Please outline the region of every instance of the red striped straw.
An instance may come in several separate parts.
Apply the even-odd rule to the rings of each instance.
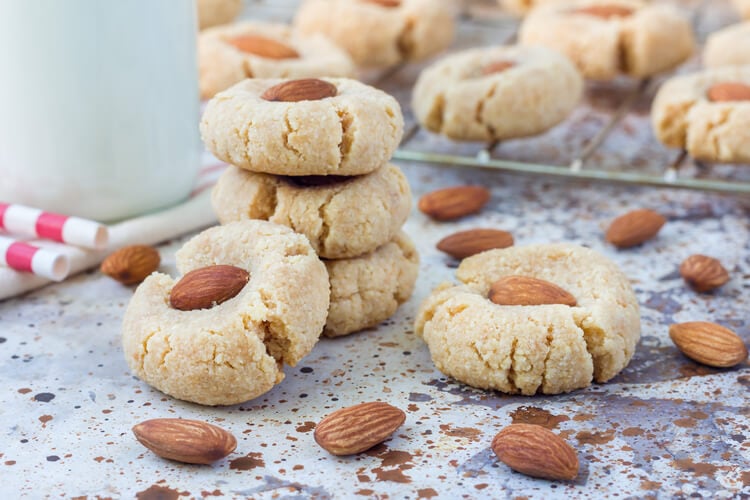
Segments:
[[[97,222],[71,216],[67,216],[46,212],[35,208],[14,204],[0,203],[0,229],[12,233],[36,238],[40,238],[93,249],[103,249],[107,244],[109,239],[108,228]]]
[[[56,281],[61,281],[67,277],[70,269],[70,265],[67,256],[47,249],[43,249],[8,237],[0,236],[0,264],[19,271],[28,272]]]

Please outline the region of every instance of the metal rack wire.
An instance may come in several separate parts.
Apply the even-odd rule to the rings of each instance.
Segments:
[[[618,169],[605,169],[593,162],[592,157],[626,116],[632,112],[637,101],[652,93],[658,86],[658,82],[643,80],[622,95],[619,104],[606,123],[588,140],[569,163],[562,165],[521,161],[500,157],[498,150],[499,143],[478,145],[472,154],[457,152],[437,152],[414,147],[413,139],[423,132],[410,115],[407,103],[402,102],[407,112],[407,129],[401,144],[394,156],[397,160],[426,163],[444,166],[456,166],[492,169],[519,174],[538,175],[623,184],[710,191],[739,194],[750,194],[750,166],[720,166],[706,165],[690,158],[685,151],[675,151],[671,160],[644,168],[635,168],[631,165],[623,165]],[[496,25],[496,21],[478,17],[465,4],[460,21],[466,29],[485,29]],[[383,74],[376,83],[380,86],[395,77],[402,68],[395,68]],[[700,9],[707,7],[703,1],[695,10],[695,23],[700,17]],[[504,41],[511,42],[515,36],[516,25]],[[486,6],[483,15],[488,12]],[[506,18],[503,22],[511,22]]]

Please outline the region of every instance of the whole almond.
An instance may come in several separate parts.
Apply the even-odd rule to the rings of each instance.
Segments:
[[[501,73],[515,66],[517,64],[512,61],[497,61],[487,65],[482,68],[482,74],[487,75]]]
[[[724,82],[715,84],[708,89],[707,93],[708,99],[715,102],[750,101],[750,85],[737,82]]]
[[[145,421],[136,425],[132,428],[134,435],[140,443],[160,457],[190,464],[209,464],[227,456],[236,448],[237,442],[232,434],[221,428],[202,421],[170,418],[162,418]]]
[[[220,304],[236,296],[244,287],[248,283],[250,276],[246,270],[238,267],[226,265],[215,265],[194,270],[184,275],[180,281],[174,285],[170,294],[170,304],[173,308],[184,311],[207,309]]]
[[[319,79],[309,78],[307,79],[290,80],[268,88],[261,96],[261,98],[268,101],[289,102],[296,102],[310,100],[319,100],[336,96],[338,91],[336,86],[328,82]]]
[[[299,58],[299,53],[294,49],[285,44],[273,39],[255,35],[240,35],[227,40],[228,43],[243,52],[253,54],[262,57],[272,59],[286,59]]]
[[[627,248],[639,245],[656,236],[666,221],[664,217],[655,211],[648,209],[637,209],[629,212],[615,219],[611,224],[605,235],[606,240],[612,244],[620,248]]]
[[[681,275],[688,284],[695,290],[699,292],[708,292],[725,284],[730,278],[727,271],[717,259],[705,255],[695,254],[684,260],[680,266],[679,270]]]
[[[401,4],[401,0],[363,0],[366,1],[364,2],[377,4],[383,7],[390,8],[399,7]]]
[[[144,245],[133,245],[121,248],[108,256],[102,263],[100,269],[102,273],[126,285],[136,284],[142,282],[145,278],[158,269],[160,262],[160,257],[159,253],[155,248]]]
[[[577,301],[573,295],[553,283],[543,280],[525,276],[512,275],[503,277],[492,284],[488,296],[489,300],[498,305],[518,305],[525,306],[558,304],[572,306],[577,306]]]
[[[403,411],[389,404],[382,402],[368,402],[337,410],[326,417],[316,426],[314,434],[315,441],[323,448],[334,455],[350,455],[362,452],[384,441],[402,425],[406,417]]]
[[[723,368],[735,366],[748,358],[748,351],[743,341],[735,332],[715,323],[707,322],[685,322],[687,323],[672,324],[669,328],[669,335],[673,342],[684,355],[693,360],[708,366]]]
[[[515,243],[512,234],[505,231],[493,229],[472,229],[455,233],[444,238],[437,243],[437,249],[457,259],[463,259],[481,252],[492,249],[498,249],[510,247]]]
[[[494,438],[491,446],[498,459],[516,471],[529,476],[553,480],[572,480],[578,475],[579,463],[575,450],[563,439],[543,426],[528,424],[512,424],[499,432]]]
[[[626,17],[631,15],[634,11],[632,8],[624,6],[611,4],[603,4],[599,5],[593,5],[576,9],[574,13],[590,15],[604,19],[608,19],[616,17]]]
[[[487,203],[490,198],[490,191],[481,186],[458,186],[442,189],[431,192],[422,196],[418,203],[419,210],[433,219],[441,221],[456,219],[478,212]]]

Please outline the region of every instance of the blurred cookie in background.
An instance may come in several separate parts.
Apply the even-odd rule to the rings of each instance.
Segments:
[[[742,17],[746,19],[750,19],[750,0],[732,0],[732,2]]]
[[[387,67],[406,61],[423,59],[444,50],[452,42],[455,28],[453,10],[448,0],[305,0],[299,8],[294,23],[301,34],[323,33],[347,51],[358,66],[369,67]]]
[[[526,14],[534,8],[540,5],[550,4],[550,3],[563,1],[565,0],[498,0],[501,7],[505,10],[520,16]]]
[[[321,34],[297,35],[289,25],[248,21],[208,29],[200,33],[198,41],[199,75],[201,98],[207,99],[246,78],[300,78],[325,76],[338,77],[352,76],[355,68],[347,53]]]
[[[416,117],[425,128],[457,140],[491,141],[536,135],[543,132],[565,119],[582,97],[583,80],[573,64],[564,56],[546,47],[497,46],[471,49],[453,54],[438,61],[422,72],[415,86],[412,101]]]
[[[723,66],[744,65],[750,65],[750,21],[733,25],[712,33],[708,38],[703,53],[703,62],[705,66],[711,68]]]
[[[567,2],[543,5],[533,10],[525,19],[521,27],[519,37],[520,43],[526,45],[542,45],[562,52],[572,60],[586,78],[596,80],[610,80],[622,74],[637,78],[644,78],[674,68],[690,57],[695,47],[695,40],[689,20],[675,7],[662,4],[651,4],[638,0],[574,0]]]
[[[198,18],[199,26],[200,30],[213,26],[228,23],[234,20],[243,9],[243,0],[197,0]]]

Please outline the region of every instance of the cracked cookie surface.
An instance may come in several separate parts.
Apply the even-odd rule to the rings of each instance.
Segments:
[[[177,252],[177,267],[181,273],[208,266],[222,264],[240,267],[250,272],[250,279],[237,296],[209,309],[183,311],[171,308],[169,297],[176,280],[165,274],[153,273],[136,290],[124,316],[122,341],[126,360],[134,374],[153,387],[176,398],[206,405],[230,405],[250,400],[266,392],[284,379],[283,364],[294,365],[311,350],[317,341],[324,325],[329,303],[329,284],[326,269],[305,238],[286,227],[263,221],[240,221],[228,225],[211,228],[195,236]]]
[[[703,62],[705,67],[712,68],[726,66],[750,65],[750,21],[729,26],[713,33],[708,37],[703,54]]]
[[[212,192],[212,205],[221,224],[244,219],[262,219],[288,226],[307,237],[314,249],[321,258],[336,259],[353,257],[368,253],[394,238],[408,217],[411,207],[411,194],[407,179],[398,167],[388,164],[371,173],[353,177],[291,177],[251,172],[231,166],[222,174]]]
[[[416,117],[426,129],[460,140],[497,140],[528,136],[540,133],[560,122],[572,111],[582,95],[583,80],[571,62],[561,55],[545,47],[499,46],[472,49],[447,56],[425,69],[420,75],[413,91],[412,102]],[[492,70],[499,64],[503,65],[501,72]]]
[[[201,29],[230,22],[237,17],[243,8],[243,4],[242,0],[197,0],[197,11],[199,27]]]
[[[206,147],[218,158],[246,170],[282,175],[357,175],[369,173],[387,163],[398,145],[403,133],[403,118],[398,102],[390,95],[352,79],[321,78],[337,87],[337,96],[317,100],[305,100],[297,102],[273,102],[262,99],[261,95],[268,89],[285,81],[278,79],[247,79],[218,94],[208,102],[201,123],[201,131]]]
[[[740,83],[750,87],[750,66],[737,66],[715,68],[687,75],[674,77],[661,86],[653,102],[651,115],[653,128],[658,139],[667,146],[686,149],[690,155],[697,159],[716,162],[750,163],[750,100],[719,102],[711,101],[708,96],[709,89],[716,84],[725,83]]]
[[[360,66],[378,67],[389,66],[405,61],[424,59],[445,49],[452,41],[454,34],[454,21],[450,6],[442,0],[401,0],[397,6],[386,6],[372,0],[305,0],[295,16],[294,25],[302,34],[322,33],[328,36],[349,53],[356,64]]]
[[[637,78],[644,78],[674,68],[688,58],[694,52],[695,42],[689,21],[679,10],[669,5],[651,4],[638,0],[571,0],[573,1],[543,5],[533,10],[525,19],[520,29],[519,42],[525,45],[541,45],[560,51],[571,59],[586,78],[597,80],[610,80],[621,74]],[[618,11],[623,15],[609,15],[601,13]],[[596,16],[589,12],[600,12]]]
[[[323,35],[298,36],[288,25],[249,21],[207,29],[198,35],[199,84],[202,99],[206,99],[246,78],[299,78],[324,76],[335,77],[348,77],[354,74],[354,66],[348,54]],[[252,37],[251,44],[247,43],[248,37]]]
[[[331,301],[329,313],[323,335],[330,337],[342,336],[374,326],[393,315],[401,304],[408,300],[414,289],[419,267],[419,257],[413,244],[404,232],[400,232],[394,239],[369,254],[354,258],[324,261],[330,277],[331,289]]]
[[[640,321],[638,303],[627,278],[614,263],[595,251],[572,244],[543,244],[488,251],[464,260],[456,272],[461,285],[442,284],[423,302],[417,316],[415,330],[428,344],[435,366],[445,374],[474,387],[527,395],[563,393],[588,386],[592,381],[605,382],[622,370],[631,359],[640,335]],[[493,303],[487,298],[491,285],[501,277],[519,275],[549,281],[565,289],[577,299],[577,305],[504,306]]]

